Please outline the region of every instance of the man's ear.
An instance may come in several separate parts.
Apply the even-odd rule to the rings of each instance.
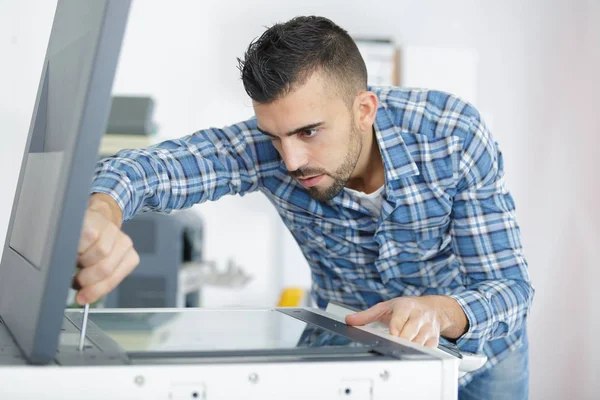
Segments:
[[[375,120],[378,107],[378,99],[375,93],[371,91],[364,91],[357,95],[354,102],[355,116],[358,120],[354,121],[361,131],[367,131],[371,132],[373,124]]]

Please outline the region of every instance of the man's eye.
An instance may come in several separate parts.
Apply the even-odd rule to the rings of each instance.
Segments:
[[[302,135],[309,138],[313,137],[318,133],[318,129],[310,129],[308,130],[304,131],[303,130]]]

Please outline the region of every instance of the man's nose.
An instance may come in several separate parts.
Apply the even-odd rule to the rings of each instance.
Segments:
[[[282,140],[282,150],[281,155],[288,171],[292,172],[302,168],[307,165],[307,161],[306,152],[302,145],[302,144],[296,142],[291,138],[286,138],[289,140]]]

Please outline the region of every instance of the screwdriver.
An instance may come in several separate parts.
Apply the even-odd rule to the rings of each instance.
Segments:
[[[87,324],[89,312],[89,303],[85,304],[83,314],[82,324],[80,332],[80,337],[79,342],[78,351],[83,351],[86,334],[87,328]]]

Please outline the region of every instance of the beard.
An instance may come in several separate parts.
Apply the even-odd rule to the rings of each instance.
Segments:
[[[306,167],[289,173],[293,178],[300,178],[307,176],[325,175],[333,178],[333,183],[326,187],[320,189],[316,187],[307,188],[308,194],[314,199],[321,202],[325,202],[329,201],[338,195],[343,190],[356,166],[360,154],[362,150],[362,141],[358,129],[352,121],[351,131],[348,144],[348,152],[344,158],[342,165],[333,172],[322,169]]]

